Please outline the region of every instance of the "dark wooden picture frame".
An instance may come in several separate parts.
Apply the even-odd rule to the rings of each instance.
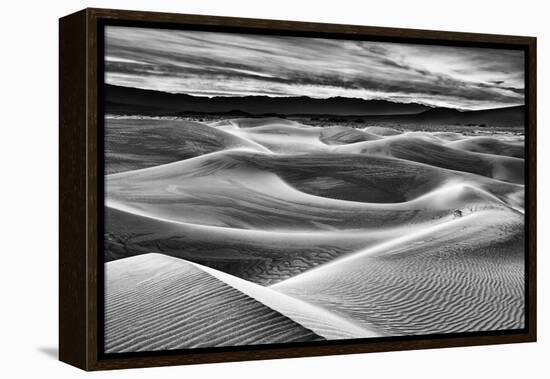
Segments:
[[[59,187],[60,219],[59,252],[59,360],[86,370],[96,370],[298,357],[495,344],[536,341],[536,38],[525,37],[343,25],[204,16],[102,9],[86,9],[59,19],[59,127],[60,132],[59,165],[60,172]],[[186,352],[139,353],[112,357],[101,354],[102,301],[101,285],[103,278],[99,268],[101,251],[100,240],[103,199],[101,161],[104,147],[101,138],[103,112],[101,102],[102,44],[100,27],[108,21],[115,21],[119,24],[151,23],[155,25],[193,26],[234,29],[259,33],[279,33],[303,36],[322,34],[354,39],[374,39],[380,41],[416,42],[462,46],[508,46],[525,51],[525,118],[526,122],[525,147],[526,182],[525,200],[526,244],[526,328],[508,333],[487,332],[380,338],[355,341],[348,340],[332,343],[270,345],[221,349],[204,349]]]

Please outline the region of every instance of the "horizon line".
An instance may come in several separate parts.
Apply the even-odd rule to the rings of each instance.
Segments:
[[[324,97],[314,97],[302,95],[301,96],[283,95],[278,96],[276,95],[271,96],[266,94],[267,95],[213,95],[213,96],[193,94],[185,92],[174,92],[148,88],[128,86],[117,84],[105,83],[103,84],[107,86],[155,92],[172,95],[182,95],[200,98],[206,98],[210,99],[227,97],[228,98],[262,97],[269,98],[299,98],[319,100],[338,99],[345,99],[360,100],[369,102],[376,101],[381,101],[394,104],[411,105],[417,105],[427,107],[426,111],[433,109],[451,109],[463,112],[482,111],[520,107],[524,107],[526,103],[487,108],[474,109],[459,107],[448,107],[436,106],[420,102],[402,102],[380,98],[373,98],[369,99],[358,97],[346,97],[342,96]]]

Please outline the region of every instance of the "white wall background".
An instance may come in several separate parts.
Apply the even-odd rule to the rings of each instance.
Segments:
[[[0,94],[2,101],[0,124],[0,222],[2,226],[0,244],[0,372],[3,378],[34,377],[70,378],[83,376],[83,372],[57,361],[55,357],[57,345],[57,144],[58,18],[87,6],[322,22],[538,36],[538,55],[539,215],[538,265],[539,281],[539,343],[530,344],[355,355],[134,370],[89,374],[95,377],[124,378],[176,377],[229,378],[235,377],[278,378],[304,376],[309,378],[386,377],[452,378],[485,377],[507,378],[540,377],[550,372],[547,355],[550,351],[548,286],[550,273],[547,254],[550,242],[548,235],[550,205],[544,195],[550,190],[550,180],[547,165],[550,161],[548,113],[545,107],[549,102],[548,82],[550,71],[550,29],[545,2],[524,0],[484,2],[479,0],[443,1],[363,1],[341,0],[323,1],[277,0],[272,1],[220,0],[116,0],[94,1],[58,0],[50,2],[20,0],[3,2],[0,39],[1,67]]]

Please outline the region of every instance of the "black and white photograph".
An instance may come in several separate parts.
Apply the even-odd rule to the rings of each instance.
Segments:
[[[104,33],[103,142],[104,219],[102,248],[103,292],[103,353],[110,354],[247,346],[320,343],[324,341],[357,340],[522,330],[526,323],[525,162],[525,57],[522,49],[266,34],[106,25]]]

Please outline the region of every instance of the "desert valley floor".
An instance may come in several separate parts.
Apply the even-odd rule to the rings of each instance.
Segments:
[[[105,352],[110,353],[377,337],[514,329],[524,327],[524,136],[511,132],[470,128],[470,132],[442,130],[418,131],[378,126],[316,126],[281,118],[210,119],[206,121],[145,117],[107,117],[105,124]]]

